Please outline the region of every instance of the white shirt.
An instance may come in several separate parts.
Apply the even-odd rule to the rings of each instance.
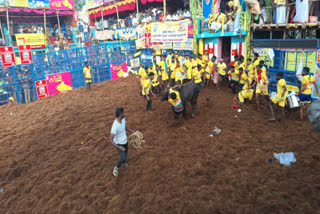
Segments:
[[[104,20],[103,23],[104,28],[108,28],[108,20]]]
[[[166,21],[172,21],[172,19],[171,15],[167,15],[169,16],[166,16]]]
[[[99,30],[100,30],[100,26],[99,22],[96,21],[95,24],[96,29]]]
[[[190,18],[191,16],[189,11],[185,12],[184,13],[184,18]]]
[[[150,23],[152,20],[151,16],[148,16],[146,19],[147,23]]]
[[[132,20],[132,25],[135,26],[138,24],[138,21],[136,17],[135,16]]]
[[[119,145],[123,145],[127,143],[126,126],[126,121],[124,117],[121,122],[120,124],[116,118],[115,121],[114,120],[111,130],[111,134],[113,134],[115,135],[113,139],[114,142]]]
[[[177,21],[179,19],[178,15],[174,15],[172,18],[173,21]]]

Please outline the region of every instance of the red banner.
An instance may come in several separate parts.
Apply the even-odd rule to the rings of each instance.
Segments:
[[[2,60],[2,63],[4,67],[14,66],[16,65],[15,60],[15,56],[13,51],[13,47],[0,47],[1,56]]]
[[[31,50],[31,46],[29,45],[22,45],[18,46],[19,51],[21,60],[21,64],[26,64],[33,63]]]
[[[47,85],[46,80],[42,80],[34,82],[36,83],[37,92],[38,98],[43,98],[48,96],[48,89]]]

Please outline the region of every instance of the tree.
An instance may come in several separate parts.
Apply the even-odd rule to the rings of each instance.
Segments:
[[[82,11],[83,6],[86,4],[86,0],[76,0],[78,1],[74,1],[75,5],[75,10],[78,11]]]

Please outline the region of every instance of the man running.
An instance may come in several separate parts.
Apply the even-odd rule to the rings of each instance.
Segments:
[[[124,108],[117,108],[116,111],[116,118],[112,125],[111,132],[110,141],[112,145],[116,148],[120,156],[120,159],[115,167],[114,166],[113,175],[118,178],[118,172],[119,168],[123,165],[127,167],[128,167],[127,158],[128,151],[128,147],[126,131],[129,131],[133,133],[136,132],[126,126],[126,121],[124,115]]]

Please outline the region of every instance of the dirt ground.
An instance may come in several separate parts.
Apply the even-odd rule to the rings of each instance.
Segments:
[[[146,102],[139,95],[139,82],[134,76],[93,86],[92,91],[88,93],[85,88],[43,99],[30,104],[4,106],[0,108],[0,189],[5,188],[5,192],[0,194],[0,213],[39,213],[43,214],[58,213],[92,213],[223,213],[317,213],[320,209],[320,134],[312,130],[308,121],[299,121],[297,112],[283,125],[278,122],[271,123],[266,120],[269,116],[269,111],[265,107],[261,113],[255,111],[255,105],[245,105],[240,114],[231,108],[233,95],[229,89],[218,90],[212,87],[206,89],[201,93],[196,118],[188,120],[181,119],[175,121],[168,102],[161,102],[159,97],[153,99],[153,111],[145,113]],[[115,107],[124,107],[127,124],[130,128],[141,131],[144,135],[146,142],[140,151],[129,145],[129,168],[120,168],[118,179],[112,176],[112,171],[119,158],[115,149],[106,140],[96,142],[99,138],[109,135],[115,116]],[[275,152],[294,152],[297,162],[290,166],[280,165],[278,161],[269,162]],[[219,135],[209,136],[215,126],[223,130]],[[78,147],[96,145],[92,148],[79,151]]]

